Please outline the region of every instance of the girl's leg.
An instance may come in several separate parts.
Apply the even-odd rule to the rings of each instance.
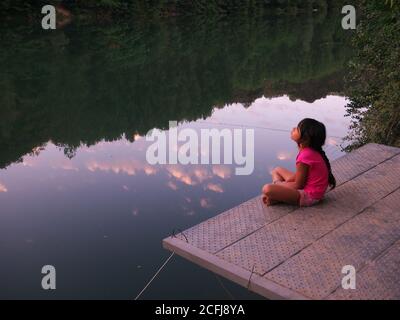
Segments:
[[[297,205],[299,204],[300,194],[298,190],[297,190],[280,185],[266,185],[263,189],[263,199],[264,203],[268,205],[272,205],[278,202],[282,202],[288,204]]]
[[[280,181],[283,182],[288,181],[292,179],[295,175],[295,173],[290,171],[286,169],[281,167],[276,167],[272,172],[273,183],[274,182]]]

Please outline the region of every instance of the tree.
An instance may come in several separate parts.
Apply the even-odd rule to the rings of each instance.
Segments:
[[[400,36],[400,7],[398,2],[376,1],[362,1],[361,5],[362,11],[362,18],[353,40],[354,55],[350,63],[350,71],[347,79],[346,92],[350,99],[347,109],[348,114],[352,119],[351,131],[347,139],[350,143],[346,150],[351,150],[367,143],[373,142],[396,146],[400,146]]]

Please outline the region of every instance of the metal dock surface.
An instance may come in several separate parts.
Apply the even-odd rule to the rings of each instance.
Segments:
[[[369,144],[332,162],[332,167],[338,183],[337,188],[327,193],[323,202],[311,208],[301,208],[285,205],[266,207],[259,196],[172,237],[163,240],[163,247],[209,270],[243,286],[269,299],[400,299],[400,149],[374,144]],[[347,265],[355,266],[356,272],[356,290],[343,290],[342,285],[343,274],[341,269]]]

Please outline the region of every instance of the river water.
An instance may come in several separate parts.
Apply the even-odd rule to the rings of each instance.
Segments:
[[[2,30],[0,61],[0,204],[0,298],[20,298],[133,299],[170,254],[161,247],[161,240],[170,235],[174,228],[186,229],[258,195],[263,184],[270,182],[270,172],[276,165],[294,169],[297,147],[290,139],[290,131],[304,117],[313,117],[325,123],[328,133],[326,151],[332,161],[342,155],[340,145],[349,128],[349,119],[345,117],[346,98],[342,95],[344,67],[349,51],[337,15],[327,12],[311,16],[220,19],[208,20],[199,18],[153,22],[85,23],[75,22],[55,32],[46,32],[35,27],[18,26]],[[149,165],[145,153],[151,143],[144,136],[154,127],[167,133],[169,121],[178,121],[178,129],[253,129],[255,134],[254,172],[248,176],[235,175],[236,165]],[[229,297],[213,274],[176,256],[143,295],[142,299],[225,299]],[[41,267],[53,264],[57,273],[57,290],[47,292],[41,288]],[[223,279],[224,284],[235,298],[248,299],[261,298]]]

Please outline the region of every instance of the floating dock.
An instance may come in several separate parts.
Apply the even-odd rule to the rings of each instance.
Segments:
[[[311,208],[301,208],[285,205],[266,207],[259,196],[176,235],[163,240],[163,247],[209,270],[269,299],[328,299],[343,300],[400,299],[400,149],[376,144],[368,144],[332,162],[332,167],[338,183],[336,189],[328,192],[323,202]],[[343,289],[342,280],[346,275],[342,273],[344,266],[354,266],[356,273],[356,289]]]

